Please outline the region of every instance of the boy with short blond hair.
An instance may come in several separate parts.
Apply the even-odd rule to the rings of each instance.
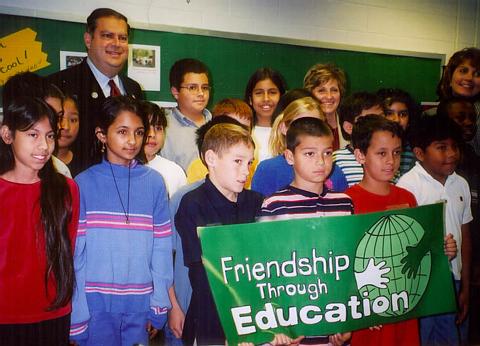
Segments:
[[[251,132],[253,124],[253,113],[249,105],[239,99],[227,98],[218,102],[214,107],[212,111],[213,118],[208,122],[196,130],[196,143],[200,150],[201,143],[206,132],[215,122],[226,122],[225,116],[235,120],[241,125],[245,127]],[[205,178],[208,172],[206,167],[200,157],[191,162],[186,171],[187,181],[189,184]],[[246,184],[246,188],[250,188],[251,180],[256,164],[253,164],[250,170],[251,173]]]
[[[190,163],[198,157],[198,151],[195,145],[195,131],[212,118],[211,114],[206,108],[209,101],[211,87],[210,84],[210,75],[207,66],[202,62],[196,59],[186,58],[175,62],[170,71],[169,77],[171,92],[177,103],[177,107],[168,110],[167,115],[167,119],[169,131],[166,137],[164,146],[161,152],[162,156],[180,165],[185,172]]]
[[[260,209],[263,198],[259,193],[243,189],[247,179],[250,164],[253,160],[254,144],[249,131],[237,125],[229,124],[219,124],[212,127],[206,134],[201,147],[201,154],[209,172],[203,184],[183,197],[175,217],[175,226],[181,237],[185,264],[189,269],[189,278],[192,288],[192,295],[190,304],[186,315],[182,338],[186,344],[192,344],[195,340],[197,345],[224,345],[225,337],[222,329],[201,257],[202,252],[197,234],[197,227],[215,224],[233,224],[254,222],[257,214]]]
[[[343,193],[337,193],[329,191],[324,184],[332,170],[333,137],[332,132],[326,123],[318,118],[308,117],[303,117],[292,122],[286,134],[287,148],[285,152],[285,157],[288,163],[294,167],[294,178],[291,184],[265,199],[258,220],[263,221],[328,216],[350,215],[353,211],[353,206],[350,197]],[[316,336],[307,337],[300,344],[329,345],[327,344],[341,345],[350,337],[350,333],[343,333],[330,336]]]

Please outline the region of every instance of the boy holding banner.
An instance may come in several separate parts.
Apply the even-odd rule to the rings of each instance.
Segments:
[[[454,234],[460,248],[456,258],[451,261],[451,268],[457,291],[457,299],[459,306],[459,313],[445,314],[426,317],[420,319],[420,328],[422,344],[427,345],[436,344],[463,345],[467,343],[468,337],[468,313],[470,286],[471,258],[470,223],[473,219],[470,205],[471,201],[470,189],[466,180],[455,172],[460,159],[460,146],[462,142],[462,131],[451,119],[438,116],[422,116],[412,130],[411,139],[413,150],[417,159],[416,165],[399,180],[398,185],[413,193],[420,205],[431,204],[443,200],[447,200],[445,215],[446,231]]]
[[[215,125],[206,132],[201,148],[201,157],[208,169],[209,173],[203,184],[183,197],[175,217],[175,226],[181,237],[185,264],[189,269],[189,278],[192,289],[191,301],[186,315],[182,338],[186,345],[225,345],[225,338],[202,261],[202,253],[199,239],[197,233],[197,227],[210,225],[248,223],[255,221],[255,217],[260,209],[263,198],[259,193],[243,189],[249,174],[249,168],[253,160],[254,150],[254,144],[249,131],[238,125],[223,123]],[[288,344],[293,340],[282,334],[277,334],[272,344]]]
[[[349,188],[346,192],[353,200],[355,214],[374,212],[410,207],[415,207],[417,203],[414,195],[406,190],[390,183],[395,174],[399,168],[402,145],[402,131],[400,125],[380,116],[368,115],[359,119],[354,126],[352,134],[352,143],[356,159],[364,167],[364,177],[360,183]],[[413,319],[356,331],[352,333],[351,346],[397,345],[402,346],[420,345],[418,323],[417,319]],[[448,235],[445,239],[445,254],[453,259],[456,253],[456,243],[452,236]]]
[[[264,201],[260,214],[260,221],[289,219],[298,218],[350,215],[353,211],[352,201],[346,194],[330,192],[324,185],[332,169],[333,136],[331,130],[325,122],[317,118],[305,117],[295,120],[290,126],[286,135],[287,148],[285,152],[285,157],[288,163],[294,167],[294,179],[291,184],[273,194]],[[350,333],[340,333],[330,336],[324,336],[306,337],[300,344],[319,345],[341,345],[350,338]]]

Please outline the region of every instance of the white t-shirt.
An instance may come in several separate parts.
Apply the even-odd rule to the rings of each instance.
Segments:
[[[179,165],[174,162],[157,155],[154,159],[148,162],[147,166],[151,167],[161,174],[164,179],[167,190],[169,197],[173,196],[174,193],[182,186],[186,185],[187,181],[185,173]]]
[[[252,137],[255,143],[255,156],[258,160],[258,163],[264,160],[272,157],[272,156],[269,150],[269,140],[272,127],[254,126],[252,133]]]
[[[52,158],[53,164],[57,172],[69,178],[72,178],[71,172],[70,171],[66,164],[55,156],[52,155]]]
[[[445,218],[445,230],[447,234],[451,233],[456,241],[458,250],[457,255],[451,262],[455,280],[460,280],[462,264],[461,247],[462,243],[461,226],[468,223],[473,220],[471,209],[471,199],[470,190],[467,181],[462,177],[454,173],[447,177],[445,185],[443,185],[428,173],[418,161],[415,166],[398,180],[397,186],[404,188],[411,192],[416,198],[418,205],[423,205],[446,201]]]

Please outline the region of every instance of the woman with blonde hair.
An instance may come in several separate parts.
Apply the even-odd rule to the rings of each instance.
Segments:
[[[294,176],[293,168],[287,162],[283,154],[286,148],[286,133],[291,123],[295,120],[304,117],[313,117],[325,120],[325,116],[319,103],[313,97],[304,97],[291,102],[279,116],[275,120],[269,142],[269,147],[273,157],[263,161],[258,165],[252,180],[252,189],[263,194],[265,196],[269,196],[292,181]],[[331,176],[327,182],[327,187],[335,191],[341,191],[345,190],[347,185],[344,176],[340,174],[338,168],[333,167]]]

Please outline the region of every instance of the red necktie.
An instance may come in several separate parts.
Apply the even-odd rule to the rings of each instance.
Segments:
[[[121,93],[114,80],[112,78],[108,83],[110,87],[110,96],[113,97],[120,96],[121,94]]]

